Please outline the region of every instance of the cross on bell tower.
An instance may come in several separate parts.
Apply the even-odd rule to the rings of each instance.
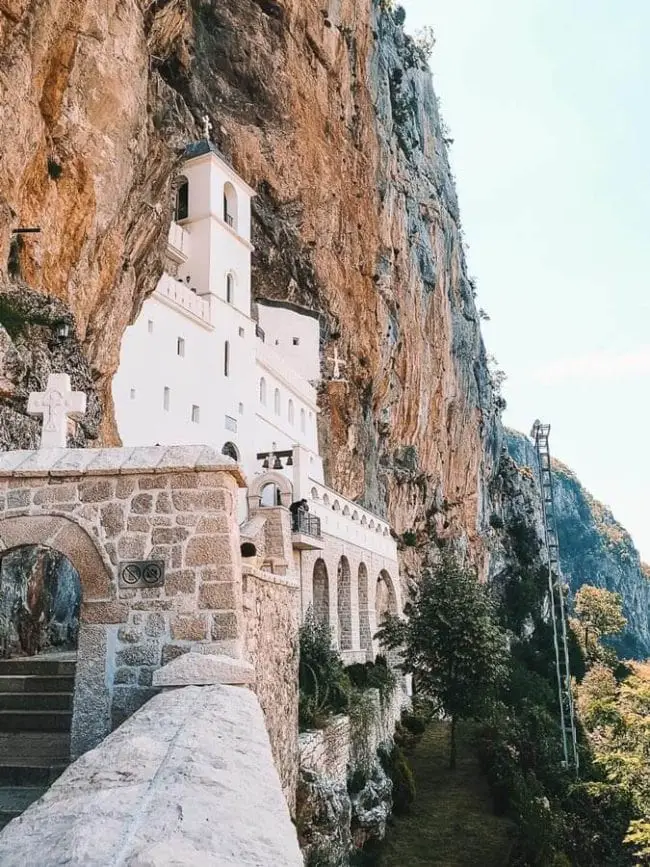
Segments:
[[[28,401],[27,412],[31,415],[42,415],[43,423],[40,448],[66,448],[67,422],[68,417],[78,419],[82,417],[86,409],[86,394],[82,392],[73,392],[71,388],[70,377],[65,373],[49,374],[46,390],[40,393],[31,392]]]

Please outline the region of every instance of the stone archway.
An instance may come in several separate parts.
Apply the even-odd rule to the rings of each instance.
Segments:
[[[346,556],[341,556],[338,566],[337,575],[337,602],[338,624],[338,642],[340,650],[351,650],[353,646],[352,627],[351,584],[351,575],[349,562]]]
[[[399,614],[397,597],[392,579],[387,570],[382,569],[378,575],[375,594],[375,610],[377,627],[379,627],[388,614],[395,615]]]
[[[81,587],[82,602],[79,627],[78,647],[79,651],[75,677],[69,752],[75,757],[100,742],[111,731],[110,698],[113,666],[108,657],[108,643],[106,623],[120,623],[126,619],[128,608],[115,602],[116,590],[111,567],[86,530],[73,520],[59,515],[0,517],[0,547],[7,552],[25,546],[39,546],[57,551],[70,562],[78,574]]]
[[[314,564],[312,581],[313,585],[313,610],[315,621],[330,624],[329,603],[329,578],[325,562],[322,558],[318,558]]]
[[[368,571],[364,562],[360,562],[358,572],[359,617],[360,637],[360,647],[368,653],[372,653],[372,631],[370,623],[369,597],[368,578]]]

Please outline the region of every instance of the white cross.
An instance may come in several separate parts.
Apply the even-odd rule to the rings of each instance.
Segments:
[[[32,415],[41,415],[43,419],[43,425],[40,448],[51,448],[66,447],[67,423],[67,417],[79,419],[86,410],[86,394],[82,392],[75,392],[71,391],[70,377],[65,373],[49,374],[46,391],[38,393],[33,392],[29,394],[27,412]]]
[[[338,353],[338,349],[335,345],[334,350],[334,356],[327,359],[333,363],[333,369],[332,380],[342,380],[340,367],[344,367],[348,364],[340,359]]]
[[[207,114],[202,117],[203,127],[203,132],[204,138],[208,141],[210,141],[210,132],[213,128],[208,115]]]

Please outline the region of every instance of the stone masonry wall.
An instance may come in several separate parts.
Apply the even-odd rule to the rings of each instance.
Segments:
[[[336,716],[325,729],[301,733],[299,737],[300,761],[300,770],[311,772],[338,784],[346,784],[348,778],[356,769],[367,770],[372,764],[379,746],[391,742],[397,721],[406,700],[404,693],[400,687],[394,690],[392,695],[382,700],[378,690],[368,690],[368,696],[374,707],[373,723],[359,732],[348,716]]]
[[[179,448],[56,450],[5,453],[0,459],[0,548],[35,543],[50,545],[68,556],[81,575],[82,607],[72,729],[72,750],[75,756],[94,745],[153,695],[151,681],[153,670],[189,649],[240,656],[243,632],[239,535],[236,517],[237,492],[241,477],[237,466],[202,446]],[[164,587],[138,590],[118,588],[117,569],[120,560],[162,559],[166,569]]]
[[[264,711],[274,758],[291,812],[294,808],[298,773],[298,653],[299,583],[292,577],[275,575],[247,568],[243,577],[243,596],[246,650],[255,670],[254,690]]]

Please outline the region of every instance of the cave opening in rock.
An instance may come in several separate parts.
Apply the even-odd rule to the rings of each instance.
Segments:
[[[0,655],[5,658],[32,657],[36,655],[76,651],[78,637],[81,596],[81,584],[78,572],[66,556],[53,548],[41,545],[22,545],[0,553]]]

